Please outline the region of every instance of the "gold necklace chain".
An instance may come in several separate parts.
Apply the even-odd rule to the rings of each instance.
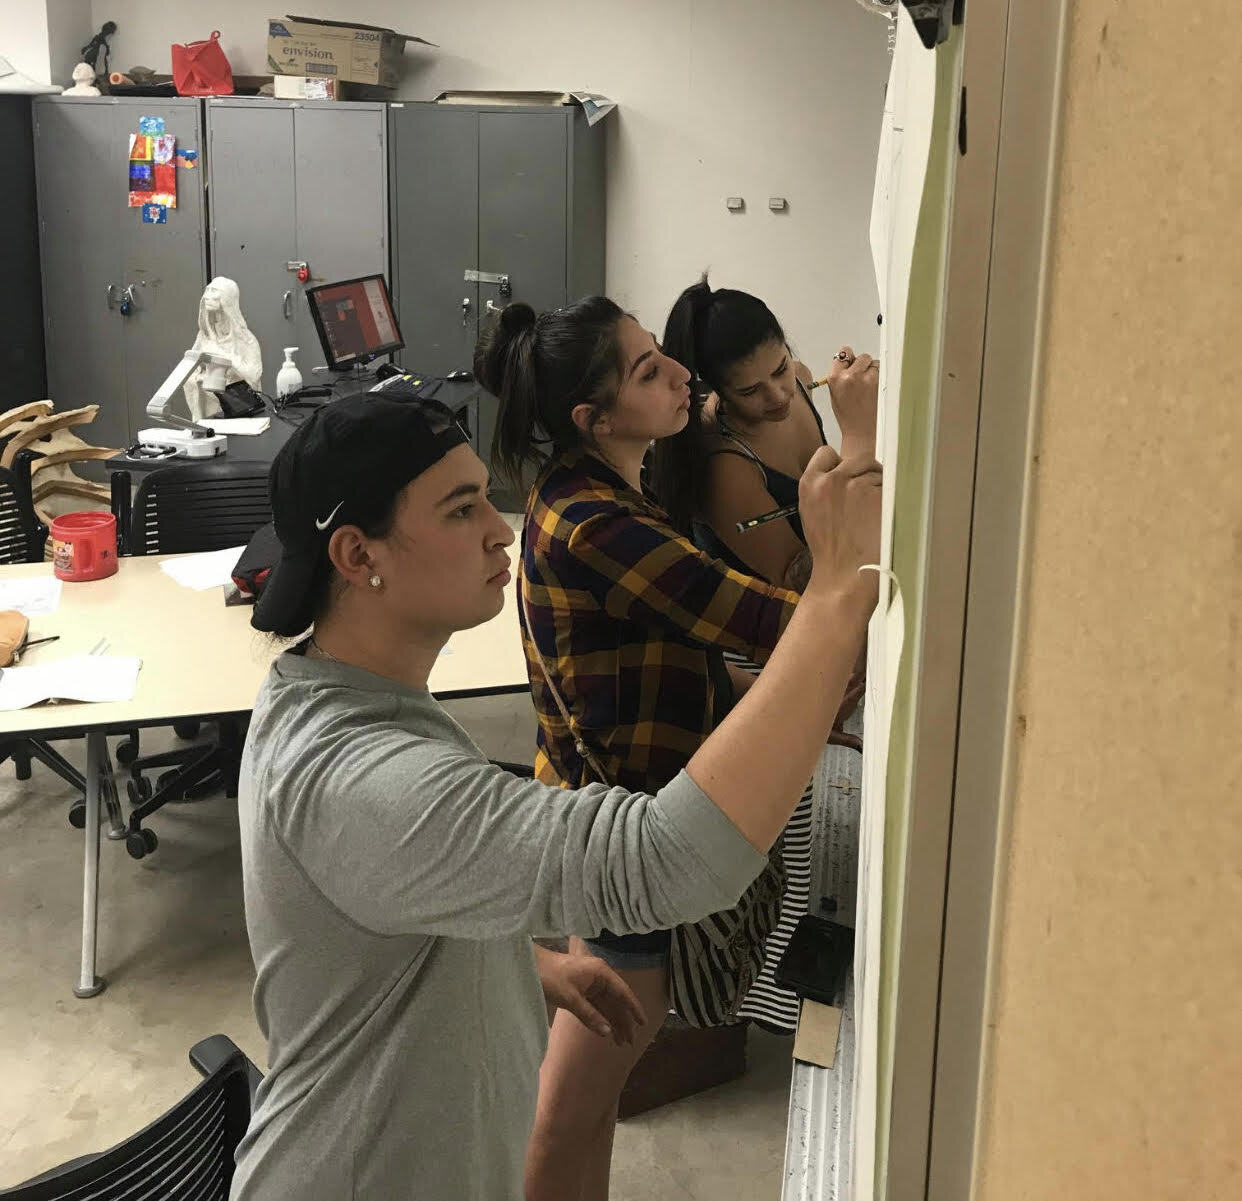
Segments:
[[[343,662],[320,646],[313,635],[310,637],[310,647],[316,656],[339,663]]]

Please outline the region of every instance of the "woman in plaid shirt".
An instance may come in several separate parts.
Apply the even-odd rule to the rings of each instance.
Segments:
[[[531,461],[544,461],[527,504],[521,563],[522,626],[538,720],[536,775],[545,781],[575,788],[594,779],[578,738],[614,784],[641,790],[658,789],[682,769],[750,677],[722,663],[726,647],[762,664],[794,612],[797,594],[728,568],[679,535],[641,485],[641,464],[652,441],[678,433],[685,425],[690,404],[689,372],[662,353],[653,336],[609,299],[597,296],[540,317],[522,303],[508,305],[475,352],[476,376],[501,402],[493,458],[515,480]],[[605,931],[586,947],[618,970],[641,1000],[649,1019],[632,1044],[621,1048],[599,1037],[564,1011],[555,1018],[541,1075],[538,1111],[527,1160],[526,1201],[606,1201],[613,1131],[620,1092],[632,1067],[660,1026],[668,1007],[668,932],[617,937]],[[573,719],[577,736],[568,729],[538,664],[541,655]]]

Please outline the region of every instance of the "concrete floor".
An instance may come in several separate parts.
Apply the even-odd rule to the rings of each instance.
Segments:
[[[71,791],[37,763],[31,781],[18,783],[10,763],[0,765],[0,910],[5,916],[0,951],[0,1188],[68,1159],[118,1142],[175,1102],[197,1079],[185,1056],[191,1043],[210,1033],[226,1032],[262,1067],[265,1053],[250,1008],[252,973],[244,926],[235,804],[222,797],[162,810],[149,823],[161,839],[157,853],[137,863],[119,843],[104,842],[101,858],[99,962],[109,988],[93,1001],[72,996],[80,945],[82,835],[66,823]],[[790,1071],[790,1041],[751,1030],[749,1072],[742,1080],[631,1120],[619,1127],[614,1156],[613,1201],[681,1201],[725,1197],[741,1201],[774,1201],[779,1198]],[[489,756],[529,762],[534,718],[526,697],[457,701],[451,708]],[[144,739],[144,749],[159,749],[160,735]]]

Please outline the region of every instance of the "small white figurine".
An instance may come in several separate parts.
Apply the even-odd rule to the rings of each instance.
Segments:
[[[204,366],[192,374],[184,385],[184,394],[192,420],[198,421],[221,414],[219,400],[213,393],[221,391],[230,383],[243,380],[257,391],[262,387],[262,361],[259,343],[248,327],[240,309],[238,284],[225,277],[214,277],[205,290],[199,305],[198,332],[191,350],[211,352],[231,359],[232,367]]]
[[[101,96],[100,90],[95,85],[96,74],[93,68],[87,62],[79,62],[74,68],[72,72],[73,85],[64,91],[63,95],[72,96]]]

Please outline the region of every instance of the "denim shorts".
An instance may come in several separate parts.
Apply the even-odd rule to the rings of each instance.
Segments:
[[[597,938],[584,940],[589,953],[603,960],[616,970],[639,970],[665,967],[669,961],[671,936],[668,930],[647,933],[618,935],[603,930]]]

